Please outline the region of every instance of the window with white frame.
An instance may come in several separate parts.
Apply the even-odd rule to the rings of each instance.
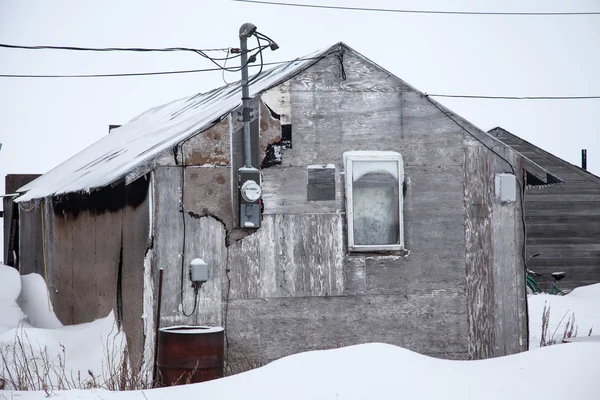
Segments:
[[[346,188],[346,206],[348,233],[348,246],[350,251],[387,251],[402,250],[404,246],[403,229],[403,198],[402,191],[404,179],[402,156],[398,152],[384,151],[351,151],[343,154],[345,170]]]

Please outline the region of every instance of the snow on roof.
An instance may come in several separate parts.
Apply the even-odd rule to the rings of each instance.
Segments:
[[[108,185],[121,179],[137,167],[147,162],[178,143],[210,127],[222,117],[241,105],[241,82],[237,81],[205,93],[180,99],[151,109],[118,128],[87,148],[40,177],[19,189],[19,192],[27,192],[14,201],[23,202],[50,196],[81,191],[88,191]],[[317,62],[341,44],[337,44],[328,48],[280,65],[265,71],[250,85],[250,97],[254,96],[296,75]]]

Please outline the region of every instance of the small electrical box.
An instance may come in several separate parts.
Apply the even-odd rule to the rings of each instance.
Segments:
[[[260,201],[262,194],[260,170],[252,167],[243,167],[238,170],[238,181],[240,194],[239,201],[239,223],[241,228],[260,228]]]
[[[207,263],[203,259],[197,258],[192,260],[189,266],[189,270],[190,280],[195,283],[204,283],[208,281],[209,276],[209,272]]]
[[[515,175],[507,173],[499,173],[495,175],[495,195],[496,201],[501,203],[514,202],[516,201],[516,190],[517,184]]]

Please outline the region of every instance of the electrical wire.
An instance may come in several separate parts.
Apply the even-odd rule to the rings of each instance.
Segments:
[[[260,60],[260,68],[258,72],[253,78],[248,81],[248,85],[257,79],[261,73],[263,69],[264,63],[262,52],[262,49],[261,47],[259,34],[255,34],[256,40],[257,38],[258,47],[261,48],[260,52],[259,50]]]
[[[446,94],[430,94],[426,93],[426,96],[432,97],[455,98],[478,99],[508,100],[570,100],[593,99],[600,99],[600,96],[534,96],[497,96],[475,95]]]
[[[225,69],[227,62],[227,60],[226,59],[223,66],[224,68],[222,70],[222,78],[223,82],[227,85],[230,83],[226,81],[225,77],[225,73],[226,69]],[[228,50],[228,55],[229,53],[229,48]]]
[[[204,69],[181,70],[171,71],[141,72],[133,73],[98,74],[84,74],[62,75],[41,75],[19,74],[0,74],[0,78],[93,78],[116,77],[143,76],[179,74],[219,71],[224,69],[222,68],[206,68]],[[320,56],[318,57],[311,57],[299,58],[291,60],[265,63],[264,66],[284,64],[300,61],[315,60],[321,60],[326,56]],[[242,67],[238,67],[235,71],[229,71],[229,67],[226,71],[233,72],[240,71]],[[250,67],[258,67],[254,65],[247,65]]]
[[[424,10],[391,9],[360,7],[337,6],[278,2],[255,0],[231,0],[236,2],[249,3],[268,5],[309,8],[360,11],[383,12],[397,13],[414,14],[456,15],[465,15],[474,16],[478,15],[489,16],[570,16],[593,15],[600,15],[600,11],[578,12],[512,12],[458,11]]]
[[[0,43],[0,48],[32,50],[57,50],[80,51],[103,52],[175,52],[179,51],[184,52],[192,52],[199,55],[215,64],[220,69],[230,72],[238,72],[244,67],[231,67],[227,68],[226,64],[228,60],[237,58],[241,56],[241,52],[234,55],[230,55],[230,48],[218,49],[198,49],[182,47],[160,48],[120,48],[116,47],[104,48],[76,47],[72,46],[48,46],[44,45],[40,46],[31,46],[7,44]],[[212,57],[207,54],[205,54],[210,51],[227,51],[227,57]],[[263,49],[257,48],[253,48],[246,51],[250,53],[256,50],[260,51]],[[225,66],[220,65],[217,61],[224,61]],[[120,74],[117,76],[126,76]]]
[[[16,49],[35,50],[58,50],[81,51],[104,52],[120,51],[123,52],[161,52],[184,51],[196,52],[199,51],[205,52],[218,51],[228,51],[230,48],[201,49],[198,49],[182,47],[156,48],[135,48],[137,47],[129,48],[116,47],[100,48],[82,47],[70,46],[49,46],[43,45],[35,46],[17,45],[0,43],[0,47]]]

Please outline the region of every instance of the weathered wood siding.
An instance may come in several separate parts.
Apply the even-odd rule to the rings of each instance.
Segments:
[[[18,204],[18,233],[19,237],[18,244],[19,248],[18,253],[17,265],[21,274],[37,273],[45,276],[44,268],[43,239],[42,223],[43,207],[42,203],[38,202],[31,202],[24,204]]]
[[[530,187],[526,190],[525,203],[525,217],[527,228],[527,255],[541,254],[529,261],[529,268],[544,275],[538,281],[546,291],[552,287],[551,272],[564,271],[568,274],[560,283],[561,288],[568,289],[600,282],[600,178],[547,152],[536,146],[500,128],[497,128],[489,132],[539,165],[563,179],[565,183],[544,187]]]
[[[18,262],[20,257],[19,253],[19,205],[13,202],[14,197],[3,197],[3,209],[4,213],[3,222],[4,241],[3,246],[3,260],[4,264],[13,266],[19,268]],[[37,174],[8,174],[5,178],[5,194],[15,194],[23,186],[40,176]],[[40,245],[39,239],[34,241],[34,246],[30,247],[25,246],[23,249],[25,260],[24,268],[29,272],[38,272],[31,269],[38,265],[36,261],[40,254],[41,250],[36,245]],[[36,229],[32,225],[25,229]],[[36,221],[34,216],[30,222]],[[29,209],[33,205],[28,205]]]
[[[496,173],[513,172],[510,166],[504,159],[514,165],[514,172],[518,174],[522,169],[521,157],[502,145],[489,149],[465,134],[465,219],[466,267],[469,327],[469,352],[472,358],[480,359],[501,356],[527,350],[527,323],[524,278],[525,274],[524,267],[522,209],[522,188],[517,189],[518,196],[516,202],[500,203],[495,199],[494,177]],[[523,184],[523,177],[517,175],[517,179]]]
[[[293,147],[281,149],[281,165],[263,169],[264,206],[263,225],[257,233],[231,245],[229,250],[230,288],[227,319],[228,335],[237,346],[269,360],[300,351],[375,341],[384,341],[425,353],[450,358],[468,358],[464,257],[463,164],[463,135],[461,130],[423,97],[397,79],[352,53],[345,53],[343,63],[346,80],[342,79],[340,59],[332,55],[286,83],[285,90],[273,89],[277,93],[264,95],[263,100],[273,110],[290,110]],[[406,246],[410,251],[408,256],[346,255],[342,152],[361,150],[396,150],[403,155],[407,183],[404,214]],[[335,165],[335,200],[308,201],[308,165]],[[268,104],[275,97],[278,104]]]
[[[92,321],[107,315],[112,311],[126,333],[130,350],[136,361],[141,354],[144,342],[143,317],[143,267],[144,257],[149,246],[149,199],[146,198],[143,203],[134,208],[128,205],[117,211],[93,212],[88,210],[80,212],[76,217],[69,214],[65,216],[48,213],[52,224],[50,242],[52,251],[50,261],[52,277],[50,287],[53,294],[54,308],[59,319],[65,324],[73,324]]]
[[[519,246],[522,230],[519,205],[495,205],[490,197],[496,171],[506,167],[499,157],[465,137],[465,129],[492,147],[500,143],[453,114],[447,115],[424,96],[354,52],[348,51],[341,58],[334,54],[254,100],[252,155],[254,166],[271,157],[262,169],[264,210],[260,230],[236,230],[237,215],[237,170],[243,163],[241,127],[235,112],[206,132],[183,144],[181,165],[162,166],[155,169],[155,266],[166,269],[161,325],[187,323],[221,324],[226,327],[230,356],[237,352],[263,362],[306,350],[378,341],[396,344],[422,353],[448,358],[480,358],[520,351],[526,337],[523,268]],[[406,251],[394,255],[350,253],[346,250],[343,152],[352,150],[392,150],[403,154],[405,174],[404,217]],[[194,257],[204,258],[211,266],[211,280],[201,290],[199,307],[189,319],[183,316],[181,303],[189,313],[194,302],[186,267]],[[330,165],[326,201],[310,193],[311,176],[308,168]],[[231,134],[230,159],[219,151],[212,155],[199,147],[225,148],[227,123]],[[512,152],[505,154],[519,171],[519,159]],[[470,196],[478,198],[473,208]],[[326,180],[315,183],[321,188]]]

